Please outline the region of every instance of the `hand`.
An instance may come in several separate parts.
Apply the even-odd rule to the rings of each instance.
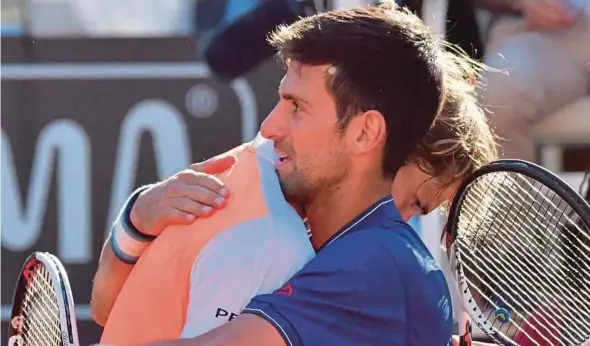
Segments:
[[[497,346],[497,344],[492,344],[483,342],[473,341],[472,341],[471,345],[474,346]],[[453,335],[452,338],[452,346],[460,346],[460,337],[457,335]]]
[[[231,156],[219,156],[203,162],[192,164],[189,169],[184,170],[165,180],[151,186],[140,194],[132,207],[130,215],[131,221],[140,232],[151,235],[157,236],[168,226],[190,224],[195,221],[197,217],[206,217],[212,215],[216,209],[224,207],[226,200],[229,196],[229,192],[222,182],[213,175],[224,172],[235,164],[235,158]]]
[[[560,0],[520,0],[519,6],[525,20],[529,28],[534,29],[560,29],[568,27],[574,24],[575,19],[571,10]]]

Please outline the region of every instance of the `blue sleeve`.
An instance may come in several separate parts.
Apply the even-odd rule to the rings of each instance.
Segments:
[[[253,299],[243,312],[258,315],[272,324],[282,335],[287,345],[405,345],[406,311],[404,289],[393,257],[387,252],[373,239],[359,232],[342,238],[326,247],[299,272],[280,289],[271,294],[260,295]]]

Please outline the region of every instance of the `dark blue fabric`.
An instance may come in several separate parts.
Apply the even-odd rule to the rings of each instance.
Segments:
[[[329,241],[308,264],[281,288],[273,293],[255,297],[243,312],[261,316],[274,325],[282,335],[287,345],[390,345],[443,346],[449,343],[452,330],[452,311],[450,295],[443,275],[419,237],[401,218],[391,197],[378,202],[344,228]]]

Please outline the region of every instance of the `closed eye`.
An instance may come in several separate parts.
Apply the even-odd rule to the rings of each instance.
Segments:
[[[419,212],[419,215],[425,215],[429,214],[429,212],[428,208],[422,205],[419,200],[415,200],[412,206]]]
[[[294,113],[298,113],[301,109],[299,105],[296,101],[292,100],[290,102],[292,109],[290,110]]]

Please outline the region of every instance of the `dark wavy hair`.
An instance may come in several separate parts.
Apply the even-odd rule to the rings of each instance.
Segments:
[[[327,88],[335,100],[341,129],[345,128],[353,117],[365,111],[378,110],[386,120],[387,136],[383,159],[383,172],[394,176],[430,128],[443,103],[445,93],[443,89],[442,41],[428,29],[418,17],[390,1],[386,1],[379,5],[325,12],[304,18],[288,26],[281,26],[269,36],[269,42],[278,50],[278,56],[287,67],[291,60],[308,65],[330,65],[335,67],[327,78]]]

